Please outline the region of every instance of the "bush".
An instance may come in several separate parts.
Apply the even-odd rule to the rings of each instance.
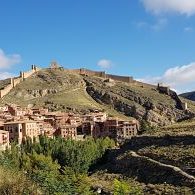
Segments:
[[[22,195],[27,194],[36,195],[41,194],[36,185],[25,176],[22,172],[11,170],[9,170],[1,166],[0,167],[0,194],[3,195]]]

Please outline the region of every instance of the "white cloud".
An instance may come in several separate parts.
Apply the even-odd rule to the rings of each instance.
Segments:
[[[105,69],[109,69],[112,65],[112,61],[107,59],[102,59],[98,61],[97,64],[98,66]]]
[[[17,64],[21,62],[21,58],[20,55],[16,54],[6,55],[2,49],[0,49],[0,69],[4,69],[11,68],[9,67],[15,64]]]
[[[13,77],[15,76],[11,73],[7,72],[0,72],[0,80],[4,80],[4,79]]]
[[[156,84],[160,82],[170,86],[172,88],[176,89],[177,91],[194,90],[195,82],[195,62],[193,62],[187,65],[179,66],[178,66],[171,68],[165,71],[165,72],[162,76],[154,77],[147,77],[139,80],[147,83]]]
[[[195,13],[195,0],[141,0],[142,4],[143,3],[146,10],[153,13],[157,15],[165,13],[176,13],[183,14],[189,16],[194,15]]]

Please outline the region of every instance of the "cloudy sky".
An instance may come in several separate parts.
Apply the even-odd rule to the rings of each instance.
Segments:
[[[191,91],[195,91],[195,0],[87,0],[50,0],[46,1],[34,0],[8,0],[0,2],[0,80],[18,74],[20,70],[27,70],[31,64],[36,64],[42,67],[47,67],[52,60],[56,60],[62,65],[67,68],[78,68],[83,67],[91,69],[102,70],[115,74],[128,75],[140,80],[151,83],[163,82],[179,92]]]

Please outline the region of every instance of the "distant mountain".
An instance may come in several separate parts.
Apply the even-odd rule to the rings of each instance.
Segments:
[[[94,110],[103,110],[111,116],[115,116],[128,119],[127,118],[132,117],[136,118],[140,121],[144,119],[154,125],[166,125],[179,120],[185,119],[189,117],[189,113],[177,108],[177,101],[172,97],[158,91],[156,86],[146,84],[135,81],[129,83],[117,81],[112,79],[107,79],[96,76],[91,76],[84,74],[72,73],[65,70],[55,69],[41,69],[19,83],[6,95],[0,100],[0,105],[7,103],[13,103],[27,107],[30,103],[30,106],[37,107],[43,106],[48,108],[52,111],[57,110],[61,110],[69,112],[84,113]],[[189,100],[185,100],[188,104],[190,111],[195,112],[195,104]],[[7,81],[0,81],[0,87],[5,87]],[[179,98],[183,101],[183,97]]]
[[[190,100],[195,101],[195,91],[191,92],[189,92],[181,94],[179,95],[182,97]]]

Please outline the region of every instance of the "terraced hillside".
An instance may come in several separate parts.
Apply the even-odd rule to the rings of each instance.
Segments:
[[[29,105],[34,107],[41,106],[47,107],[51,110],[61,110],[77,112],[88,112],[95,109],[105,110],[107,112],[111,115],[123,117],[134,117],[140,120],[140,121],[144,119],[154,125],[165,125],[180,120],[188,118],[193,116],[193,112],[195,112],[195,105],[192,101],[188,101],[188,104],[190,111],[184,111],[177,108],[177,102],[170,96],[158,92],[155,86],[137,82],[127,83],[110,80],[105,80],[105,79],[93,76],[82,76],[78,74],[68,72],[58,69],[42,69],[23,81],[19,84],[0,100],[0,104],[11,103],[15,103],[23,106],[27,106]],[[0,86],[4,87],[7,81],[1,81]]]

